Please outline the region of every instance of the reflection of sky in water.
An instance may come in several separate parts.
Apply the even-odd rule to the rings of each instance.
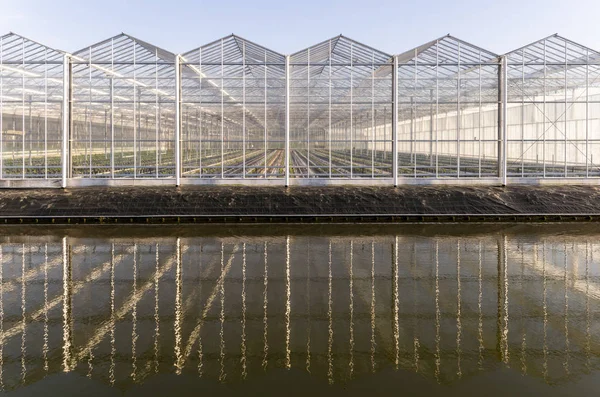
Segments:
[[[506,367],[550,384],[564,384],[596,369],[600,362],[598,308],[600,277],[597,234],[543,235],[514,233],[487,235],[433,235],[403,234],[372,237],[287,235],[282,236],[81,238],[77,237],[15,237],[1,242],[0,291],[0,384],[6,391],[32,384],[53,373],[74,372],[124,389],[160,373],[187,374],[233,384],[274,369],[294,368],[336,384],[391,368],[414,371],[436,383],[453,384],[464,378]]]

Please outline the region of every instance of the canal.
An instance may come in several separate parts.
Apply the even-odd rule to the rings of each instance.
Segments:
[[[573,396],[600,390],[600,224],[546,224],[286,225],[119,226],[37,227],[5,226],[0,231],[0,387],[5,394],[17,396],[44,395],[197,395],[202,392],[229,395],[372,395],[387,394],[463,396],[474,395],[520,395]]]

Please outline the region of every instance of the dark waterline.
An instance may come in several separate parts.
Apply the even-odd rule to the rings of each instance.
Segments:
[[[514,395],[579,396],[600,391],[600,251],[600,224],[492,225],[306,225],[150,227],[1,227],[0,340],[0,388],[10,395],[196,395],[201,392],[237,395],[342,395],[389,394],[463,396],[484,394],[491,396]]]

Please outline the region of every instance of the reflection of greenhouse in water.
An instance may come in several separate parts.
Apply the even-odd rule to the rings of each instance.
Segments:
[[[537,182],[542,179],[583,181],[599,179],[600,147],[600,53],[555,34],[501,56],[448,35],[398,55],[391,55],[340,35],[287,56],[236,36],[228,36],[178,56],[123,33],[70,54],[58,51],[12,33],[0,37],[0,186],[76,186],[96,184],[200,184],[204,183],[297,184],[347,183],[379,184],[432,183],[482,183]]]
[[[597,369],[600,363],[598,309],[600,270],[597,238],[576,236],[545,237],[488,235],[462,237],[405,235],[369,238],[292,236],[282,237],[80,238],[28,237],[4,239],[1,246],[0,355],[0,380],[5,390],[17,389],[58,371],[75,372],[124,388],[160,373],[185,373],[226,382],[236,382],[274,368],[296,368],[337,384],[391,367],[410,370],[441,383],[452,383],[475,374],[505,366],[556,385]]]

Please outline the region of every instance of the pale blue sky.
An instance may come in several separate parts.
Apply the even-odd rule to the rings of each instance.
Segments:
[[[504,53],[551,34],[556,33],[600,51],[600,0],[586,0],[569,1],[561,0],[450,1],[434,0],[407,3],[397,0],[281,0],[277,1],[259,0],[159,0],[52,0],[0,0],[0,35],[12,31],[56,48],[68,51],[73,51],[122,32],[127,33],[176,53],[183,53],[231,33],[236,34],[282,53],[289,54],[341,33],[351,38],[392,54],[400,53],[448,33],[496,53]]]

